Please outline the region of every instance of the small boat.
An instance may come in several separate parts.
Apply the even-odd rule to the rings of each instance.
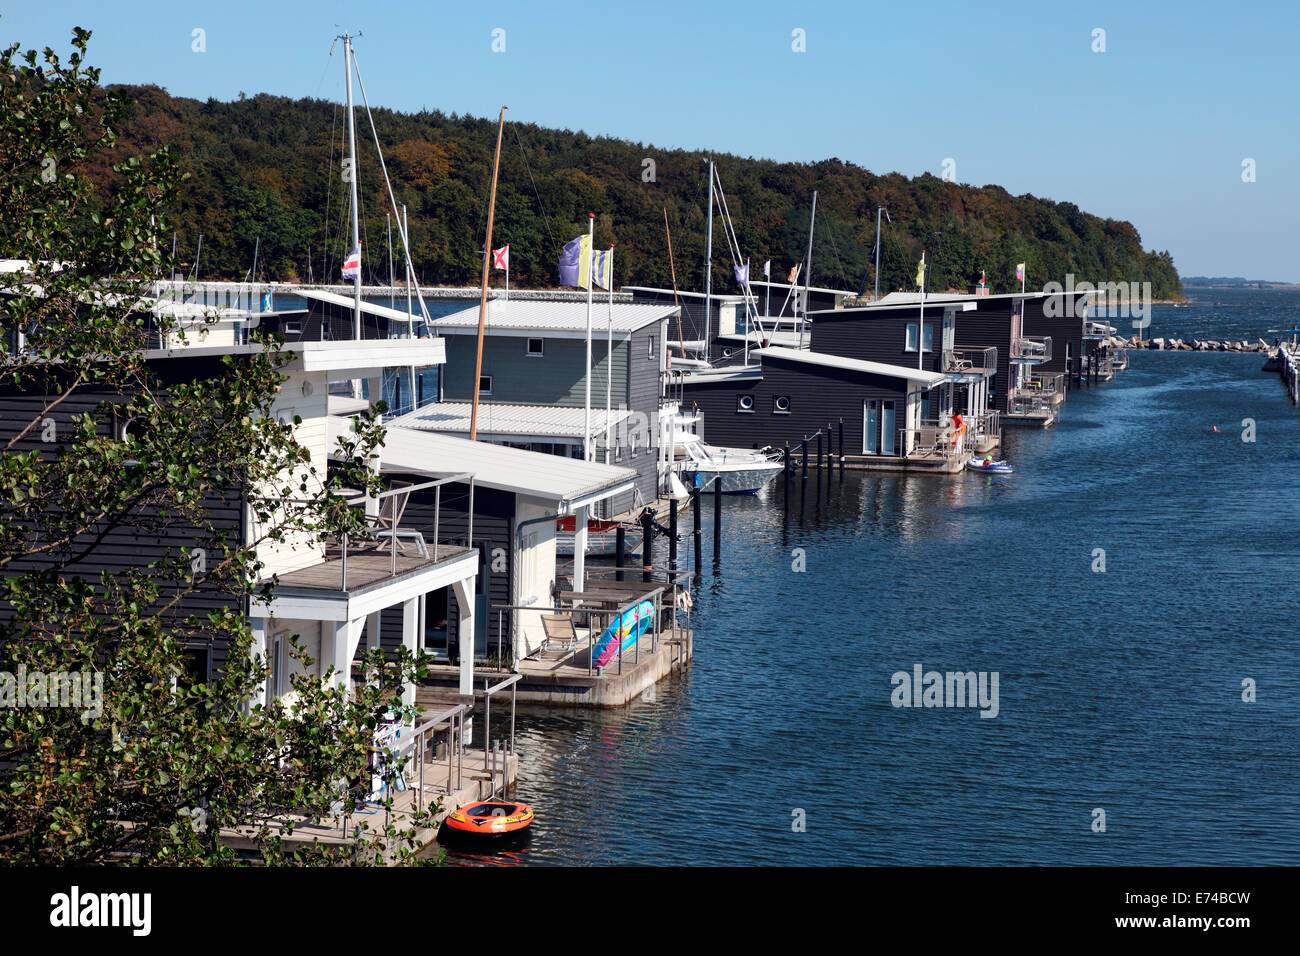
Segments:
[[[1013,473],[1013,468],[1004,460],[993,460],[989,458],[971,458],[967,463],[967,468],[977,471],[996,473]]]
[[[782,471],[784,466],[770,449],[749,450],[719,447],[706,444],[693,429],[699,422],[699,416],[688,416],[679,412],[672,423],[673,469],[688,485],[697,484],[708,491],[715,478],[720,484],[724,494],[756,494]]]
[[[505,837],[524,833],[531,825],[535,816],[531,806],[519,802],[496,800],[471,802],[445,817],[439,836],[439,840],[463,838],[479,840]]]

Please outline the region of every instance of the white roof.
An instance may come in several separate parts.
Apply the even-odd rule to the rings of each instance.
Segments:
[[[823,353],[779,347],[772,347],[755,352],[762,357],[771,357],[801,362],[814,365],[904,379],[931,387],[939,385],[948,380],[946,375],[892,364],[854,359]]]
[[[576,441],[582,441],[585,417],[584,409],[580,407],[479,403],[478,432],[499,435],[572,438]],[[472,402],[436,402],[391,420],[393,424],[418,430],[458,434],[470,432]],[[598,435],[604,432],[606,419],[604,407],[591,409],[591,434]],[[609,418],[611,424],[616,424],[634,413],[629,409],[612,409]]]
[[[620,291],[632,293],[645,292],[670,296],[675,294],[678,298],[694,298],[703,299],[706,295],[701,292],[693,292],[659,288],[655,287],[623,286]],[[712,293],[710,298],[724,302],[740,302],[744,300],[744,295],[732,293]]]
[[[349,309],[354,308],[354,298],[318,289],[300,289],[295,293],[311,300],[331,304]],[[399,322],[407,322],[412,320],[412,315],[404,311],[390,308],[362,299],[359,307],[362,313]],[[423,321],[422,314],[414,315],[415,321]]]
[[[926,293],[925,302],[947,302],[971,300],[980,301],[991,299],[1026,298],[1039,298],[1054,294],[1040,291],[1028,291],[1024,293],[1007,293],[983,295],[972,293]],[[892,292],[871,303],[860,307],[866,308],[909,305],[920,303],[921,297],[920,292]]]
[[[773,289],[782,289],[789,290],[792,286],[787,282],[780,282],[763,279],[750,279],[751,286],[769,286]],[[837,295],[856,296],[855,292],[848,290],[836,289],[825,287],[812,286],[809,291],[817,293],[829,293]],[[795,282],[793,288],[800,290],[805,288],[802,282]]]
[[[778,346],[798,348],[802,342],[806,342],[811,336],[795,331],[776,331],[764,332],[754,329],[749,332],[749,339],[751,343],[761,343],[765,339]],[[741,333],[718,335],[718,340],[737,344],[743,347],[746,336]]]
[[[632,489],[637,473],[630,468],[585,462],[560,456],[525,451],[480,441],[475,441],[404,427],[389,422],[381,455],[381,471],[396,471],[428,475],[435,477],[471,472],[477,485],[555,502],[558,511],[566,513],[577,507]],[[352,419],[331,415],[328,420],[331,448],[339,437],[349,433]]]
[[[560,333],[586,333],[587,306],[585,302],[533,300],[505,300],[493,299],[487,305],[486,326],[493,334],[505,332]],[[612,329],[614,333],[626,334],[670,317],[677,312],[676,306],[615,302],[612,307]],[[441,332],[478,331],[480,306],[474,306],[434,320],[433,326]],[[608,300],[602,301],[599,295],[593,301],[591,315],[593,333],[604,334],[611,323],[611,312]]]

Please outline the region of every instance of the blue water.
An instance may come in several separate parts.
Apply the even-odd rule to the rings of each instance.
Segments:
[[[1257,355],[1134,352],[1131,369],[1109,385],[1071,391],[1057,428],[1008,432],[1004,448],[1017,473],[956,477],[848,476],[818,508],[813,494],[785,520],[779,482],[759,499],[725,501],[722,561],[715,567],[707,538],[697,607],[696,663],[621,712],[522,713],[520,795],[539,811],[530,844],[487,861],[585,864],[1300,864],[1300,596],[1293,581],[1300,564],[1300,418]],[[924,669],[999,672],[999,714],[986,720],[977,709],[893,707],[891,674]],[[1255,315],[1248,294],[1229,320],[1261,335],[1286,312],[1265,293]],[[1152,334],[1213,321],[1205,304],[1158,311]],[[807,571],[791,570],[795,548],[804,549]],[[1257,685],[1257,701],[1241,700],[1245,678]],[[1256,442],[1241,440],[1245,418],[1255,421]],[[1106,811],[1106,832],[1091,830],[1097,808]],[[806,833],[791,829],[798,808],[806,813]],[[1105,549],[1105,572],[1093,571],[1097,548]]]

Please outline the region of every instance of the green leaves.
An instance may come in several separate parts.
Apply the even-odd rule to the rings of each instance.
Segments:
[[[167,317],[131,311],[156,273],[174,265],[158,251],[183,173],[169,151],[122,158],[115,144],[127,101],[98,89],[98,71],[81,65],[90,33],[77,29],[70,58],[10,46],[0,58],[0,247],[32,262],[28,271],[0,275],[0,393],[5,397],[0,429],[0,672],[82,675],[103,689],[96,707],[0,707],[0,860],[25,865],[239,863],[220,835],[223,828],[245,827],[270,863],[369,863],[401,849],[397,831],[380,827],[352,847],[287,849],[284,837],[308,818],[327,816],[347,782],[368,780],[375,713],[400,704],[400,684],[389,675],[416,673],[409,658],[369,664],[384,680],[344,694],[312,673],[294,679],[295,703],[259,702],[267,671],[242,612],[251,593],[270,597],[274,583],[260,581],[257,549],[243,538],[245,509],[263,520],[267,538],[357,530],[361,518],[332,489],[374,486],[377,479],[360,464],[331,474],[325,488],[307,481],[312,456],[269,416],[287,358],[276,350],[227,360],[217,375],[182,374],[192,366],[144,361],[145,334],[179,331]],[[381,429],[369,418],[349,441],[358,455],[372,454]],[[59,175],[47,183],[38,175],[45,158],[54,157]]]

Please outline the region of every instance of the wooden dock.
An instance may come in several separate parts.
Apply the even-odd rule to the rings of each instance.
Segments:
[[[551,707],[582,707],[601,708],[626,706],[650,687],[670,674],[684,669],[693,658],[693,633],[689,628],[676,627],[659,633],[657,649],[653,633],[642,635],[637,645],[599,672],[589,668],[589,651],[584,630],[578,630],[583,645],[560,659],[532,658],[519,661],[515,671],[521,678],[515,687],[517,704]],[[417,704],[431,707],[453,699],[459,671],[453,665],[436,665],[430,668],[431,676],[417,691]],[[501,674],[489,674],[488,679],[499,678]],[[476,674],[476,686],[482,679]]]

